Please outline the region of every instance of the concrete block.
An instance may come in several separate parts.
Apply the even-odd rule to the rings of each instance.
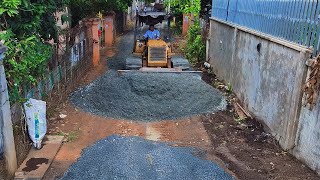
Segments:
[[[142,62],[141,58],[137,57],[129,57],[127,58],[126,59],[126,69],[129,70],[139,70],[142,66]]]
[[[41,180],[43,177],[45,173],[51,164],[61,146],[62,142],[64,138],[63,136],[46,136],[43,143],[43,148],[39,150],[32,148],[29,153],[25,161],[20,166],[15,174],[15,180]]]
[[[13,175],[15,171],[17,168],[17,162],[15,146],[14,140],[12,123],[11,116],[10,104],[9,99],[7,87],[7,83],[5,73],[4,67],[2,64],[2,58],[4,57],[4,53],[0,51],[0,63],[1,61],[0,68],[0,119],[1,123],[0,128],[0,133],[2,136],[1,140],[2,139],[1,143],[3,143],[3,154],[5,158],[6,162],[6,169],[9,175]],[[0,43],[0,49],[4,50],[3,49]]]
[[[319,97],[316,105],[313,110],[311,110],[307,107],[302,107],[301,114],[299,120],[298,132],[296,140],[296,145],[292,152],[298,159],[302,161],[306,164],[312,169],[315,170],[320,176],[320,130],[319,132],[320,126],[320,99]]]
[[[174,68],[181,68],[183,70],[190,70],[190,64],[188,60],[181,56],[173,56],[171,59],[171,61],[173,65]]]

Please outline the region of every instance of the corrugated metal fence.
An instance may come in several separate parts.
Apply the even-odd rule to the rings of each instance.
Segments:
[[[320,26],[319,22],[320,16],[320,0],[213,0],[212,7],[212,16],[219,19],[237,24],[268,34],[305,46],[314,48],[314,56],[320,51],[320,43],[319,39],[320,33]]]

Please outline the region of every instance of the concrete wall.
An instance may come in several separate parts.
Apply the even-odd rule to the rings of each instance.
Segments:
[[[3,125],[3,121],[4,122],[3,116],[0,115],[0,162],[3,158],[4,148],[4,146],[3,131],[2,131],[4,123]],[[6,86],[5,82],[0,81],[0,102],[2,102],[1,98],[2,100],[3,98],[4,92],[1,91],[7,91],[3,88],[5,84],[5,86]],[[2,60],[4,57],[4,52],[0,52],[0,65],[1,67],[2,65]],[[2,68],[0,67],[0,79],[2,79],[2,76],[6,75],[3,73],[5,72],[1,72]],[[2,114],[2,103],[0,103],[0,114]],[[1,174],[0,176],[1,178]],[[2,90],[3,89],[5,90]]]
[[[295,145],[295,141],[301,106],[302,92],[302,88],[306,78],[307,67],[305,63],[310,55],[310,51],[304,47],[293,45],[287,42],[283,41],[231,24],[225,23],[211,18],[211,25],[208,46],[208,59],[218,77],[227,83],[231,83],[236,94],[250,112],[258,119],[262,121],[279,142],[284,149],[292,149]]]
[[[276,138],[282,147],[287,150],[300,160],[304,162],[311,168],[320,174],[320,96],[316,105],[313,110],[303,106],[303,86],[306,80],[309,69],[306,63],[310,56],[311,50],[241,27],[214,19],[211,19],[211,24],[209,36],[207,44],[207,58],[216,74],[219,78],[227,83],[231,83],[236,94],[250,112],[258,119],[265,124],[265,126]]]
[[[296,142],[296,146],[293,150],[293,154],[299,159],[304,162],[310,167],[315,170],[319,175],[320,173],[320,99],[319,97],[316,105],[313,110],[311,110],[307,107],[302,107],[301,114],[299,121],[298,135],[297,136]]]
[[[0,161],[0,179],[6,176],[6,174],[10,175],[10,176],[14,174],[14,173],[17,168],[17,162],[15,146],[13,132],[13,127],[11,117],[10,104],[8,92],[7,83],[3,62],[4,55],[6,48],[4,48],[1,43],[0,46],[0,116],[1,126],[0,130],[2,138],[3,148],[4,161]]]
[[[6,164],[4,158],[4,146],[3,129],[2,131],[4,123],[3,125],[4,120],[2,115],[2,105],[0,102],[0,179],[5,179],[7,173],[6,170]],[[5,83],[0,80],[0,100],[3,98],[3,94],[1,90],[3,85],[1,85]],[[1,66],[3,65],[0,65],[0,78],[1,80],[4,73],[5,72],[1,72]],[[2,63],[1,56],[0,58],[0,64]],[[2,55],[0,52],[0,56]]]

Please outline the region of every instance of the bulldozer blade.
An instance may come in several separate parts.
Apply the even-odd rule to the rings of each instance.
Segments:
[[[144,67],[137,70],[119,70],[117,71],[119,75],[121,75],[127,73],[139,72],[142,73],[166,73],[183,74],[190,73],[198,75],[199,75],[200,80],[202,77],[202,71],[184,71],[180,68],[158,68]]]
[[[185,71],[186,70],[190,70],[191,68],[190,69],[190,64],[188,60],[181,56],[172,56],[171,59],[172,64],[174,68],[180,68]]]
[[[125,63],[125,69],[130,70],[138,70],[142,67],[142,63],[141,58],[132,56],[133,57],[127,57]]]

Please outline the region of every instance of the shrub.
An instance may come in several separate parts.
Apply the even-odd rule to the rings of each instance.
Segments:
[[[52,47],[43,43],[40,39],[34,36],[18,39],[14,38],[15,36],[9,29],[8,31],[0,33],[0,39],[4,40],[5,44],[8,48],[5,59],[4,63],[10,91],[10,98],[11,102],[24,101],[22,94],[23,86],[28,85],[35,85],[40,78],[44,76],[47,66],[47,61],[50,59],[52,51]]]
[[[186,48],[184,49],[187,59],[189,59],[190,62],[194,64],[203,62],[205,60],[206,50],[206,46],[205,39],[202,34],[201,32],[202,32],[199,24],[199,20],[196,20],[194,24],[194,25],[191,26],[188,31],[187,42]]]

